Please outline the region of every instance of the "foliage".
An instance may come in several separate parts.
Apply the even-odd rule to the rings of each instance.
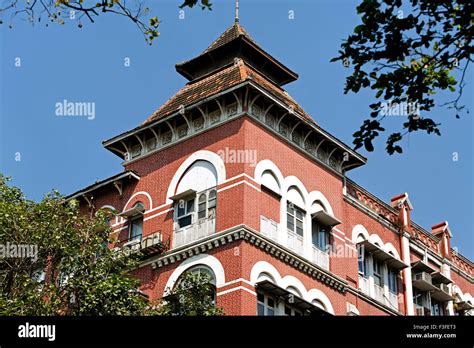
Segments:
[[[138,28],[142,33],[146,41],[151,45],[154,39],[160,35],[158,29],[160,22],[156,16],[152,16],[150,8],[145,5],[146,1],[141,0],[125,0],[5,0],[0,7],[0,25],[7,16],[9,28],[13,28],[13,20],[18,17],[22,20],[26,20],[33,24],[44,22],[47,27],[51,23],[56,23],[60,25],[64,25],[71,20],[75,22],[79,28],[83,27],[83,17],[93,24],[100,14],[113,14],[130,19]],[[211,5],[208,0],[185,0],[180,8],[190,7],[199,4],[202,9],[207,9],[211,10]]]
[[[84,216],[75,201],[67,201],[55,191],[49,194],[39,203],[27,200],[18,188],[8,186],[6,178],[0,175],[0,245],[37,245],[37,257],[18,258],[9,256],[0,259],[0,315],[122,315],[145,314],[147,302],[136,290],[140,283],[128,275],[128,271],[136,265],[137,260],[122,253],[115,252],[106,247],[110,230],[106,221],[106,213],[100,212],[95,216]],[[44,270],[46,275],[43,281],[39,276]]]
[[[390,154],[403,152],[399,143],[408,132],[423,131],[440,135],[440,124],[428,116],[435,106],[434,95],[441,91],[457,92],[457,98],[439,106],[446,106],[455,110],[457,119],[465,107],[459,103],[464,85],[464,79],[473,51],[472,41],[473,35],[473,1],[467,0],[362,0],[357,10],[362,22],[341,46],[340,55],[331,61],[342,61],[344,65],[352,67],[352,74],[346,78],[345,93],[352,92],[357,93],[362,89],[369,88],[374,91],[377,102],[370,105],[371,111],[370,118],[366,119],[358,131],[353,134],[355,150],[363,146],[369,151],[375,150],[372,141],[385,130],[382,126],[382,120],[387,117],[387,104],[411,106],[411,111],[404,113],[402,129],[389,135],[386,141],[386,151]],[[461,76],[459,81],[455,78],[455,74]]]
[[[198,275],[187,271],[180,279],[174,290],[168,289],[169,295],[158,304],[158,313],[162,315],[193,316],[208,316],[223,315],[222,309],[215,306],[215,289],[213,284],[211,284],[209,275],[205,274]]]

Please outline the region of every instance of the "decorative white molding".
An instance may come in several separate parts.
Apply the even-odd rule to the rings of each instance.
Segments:
[[[216,171],[217,175],[217,183],[218,185],[222,183],[226,180],[226,170],[224,162],[220,156],[216,153],[209,151],[205,150],[201,150],[194,153],[187,158],[180,166],[173,177],[168,188],[167,193],[166,200],[166,204],[171,204],[173,200],[169,199],[177,192],[175,192],[178,186],[179,181],[189,167],[195,162],[199,160],[210,162],[214,167]]]
[[[187,245],[146,260],[139,267],[150,265],[155,269],[187,259],[213,249],[239,240],[243,240],[257,247],[267,253],[305,274],[338,291],[344,293],[347,285],[346,281],[336,275],[305,259],[286,248],[266,237],[260,233],[244,225],[239,225],[224,231],[220,232]]]
[[[284,289],[295,288],[300,294],[302,298],[309,302],[316,300],[320,302],[324,305],[326,311],[335,315],[333,307],[328,297],[319,289],[314,288],[307,291],[303,283],[295,277],[291,275],[281,276],[277,269],[271,264],[265,261],[259,261],[254,264],[251,271],[250,280],[254,285],[258,282],[259,278],[262,273],[270,275],[273,279],[276,285]]]

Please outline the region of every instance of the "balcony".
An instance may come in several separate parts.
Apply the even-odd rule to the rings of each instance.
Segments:
[[[163,252],[166,248],[165,244],[163,243],[162,236],[161,232],[156,232],[151,234],[144,238],[140,235],[135,236],[121,242],[118,242],[116,245],[117,250],[120,250],[127,254],[129,254],[137,252],[141,252],[144,256],[150,256],[159,253]]]
[[[205,218],[207,219],[202,219],[190,225],[183,227],[179,229],[175,230],[173,237],[173,248],[175,248],[188,244],[206,237],[215,233],[216,230],[215,225],[215,218]]]
[[[359,276],[358,280],[359,280],[358,284],[359,288],[364,294],[369,295],[370,295],[369,284],[369,279],[359,274]]]
[[[315,246],[313,244],[312,249],[312,261],[317,265],[327,270],[329,270],[329,254],[321,250]]]
[[[260,216],[260,223],[261,233],[267,237],[275,241],[277,240],[278,236],[278,223],[264,216]]]
[[[303,249],[304,251],[303,244],[303,237],[295,233],[288,230],[287,232],[288,234],[287,244],[288,248],[296,252],[301,255],[303,254]]]

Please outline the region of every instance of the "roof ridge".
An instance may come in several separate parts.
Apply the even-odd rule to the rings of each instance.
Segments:
[[[236,21],[233,25],[228,28],[215,40],[204,50],[201,54],[207,53],[214,50],[228,42],[232,41],[241,36],[245,37],[255,44],[257,44],[247,31]]]

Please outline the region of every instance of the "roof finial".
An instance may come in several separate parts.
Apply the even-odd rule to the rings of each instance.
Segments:
[[[235,11],[235,23],[239,23],[239,0],[236,0]]]

